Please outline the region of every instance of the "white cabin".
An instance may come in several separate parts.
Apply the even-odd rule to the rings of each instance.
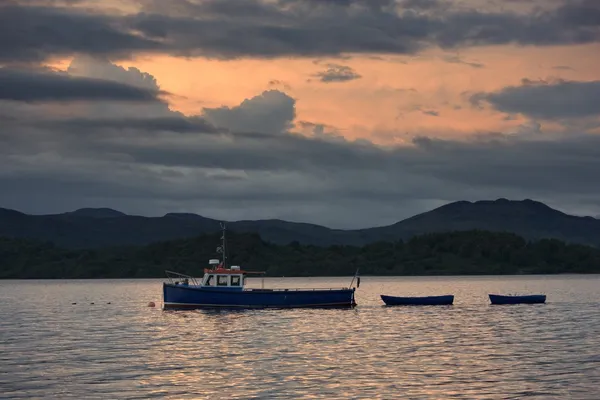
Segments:
[[[203,287],[235,287],[239,288],[244,286],[244,278],[243,274],[222,273],[216,272],[206,272],[203,277],[202,284]]]
[[[205,273],[200,286],[207,287],[214,287],[243,288],[245,281],[244,273],[239,266],[232,266],[229,268],[221,268],[217,266],[220,265],[220,260],[216,259],[211,259],[208,264],[213,267],[209,269],[205,269]]]

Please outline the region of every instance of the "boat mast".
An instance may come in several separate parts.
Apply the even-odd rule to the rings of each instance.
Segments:
[[[221,248],[222,256],[222,268],[226,268],[226,228],[225,223],[221,223],[222,233],[222,238],[221,236],[222,244]]]

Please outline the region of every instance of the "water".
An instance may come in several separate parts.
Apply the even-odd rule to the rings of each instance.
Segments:
[[[68,398],[87,399],[208,398],[212,399],[259,398],[386,398],[434,399],[479,398],[597,399],[600,382],[600,276],[445,277],[441,278],[363,277],[357,296],[358,307],[352,310],[161,311],[161,280],[33,281],[0,281],[0,398]],[[383,307],[378,294],[405,295],[455,294],[455,305],[436,307]],[[549,296],[546,305],[489,306],[488,293],[543,292]],[[349,278],[284,279],[266,279],[266,286],[323,287],[347,286]],[[260,280],[250,280],[252,285],[260,288]],[[146,307],[149,301],[156,302],[157,308]]]

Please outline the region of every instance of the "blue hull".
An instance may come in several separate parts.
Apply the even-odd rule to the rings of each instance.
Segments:
[[[489,298],[492,304],[502,305],[511,304],[538,304],[545,303],[546,299],[546,295],[532,295],[514,296],[510,296],[489,294]]]
[[[399,297],[393,296],[381,295],[382,299],[386,305],[453,305],[454,295],[437,296],[417,297]]]
[[[163,283],[164,309],[228,308],[294,308],[317,307],[329,307],[350,308],[356,305],[354,294],[355,289],[260,289],[212,288],[177,285]]]

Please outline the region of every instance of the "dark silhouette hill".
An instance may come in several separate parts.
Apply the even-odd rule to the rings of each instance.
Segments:
[[[498,232],[508,232],[517,234],[531,240],[547,238],[553,238],[569,242],[596,246],[600,244],[600,220],[590,217],[582,217],[569,215],[554,209],[540,202],[531,200],[515,201],[504,199],[499,199],[494,201],[479,201],[475,202],[461,201],[451,203],[432,210],[409,218],[389,226],[364,230],[369,237],[374,236],[384,239],[392,239],[398,237],[406,238],[426,233],[457,231],[465,231],[474,229]]]
[[[295,243],[320,246],[341,245],[353,245],[358,246],[380,241],[405,240],[414,236],[428,233],[476,230],[514,233],[530,240],[553,238],[569,242],[596,246],[600,245],[600,220],[590,217],[581,217],[569,215],[532,200],[515,201],[500,199],[494,201],[454,202],[387,226],[354,230],[332,229],[314,224],[290,222],[275,219],[228,222],[228,229],[240,233],[256,233],[267,242],[282,244]],[[28,215],[18,211],[0,208],[0,237],[24,238],[48,241],[67,248],[96,248],[110,246],[143,245],[159,241],[194,237],[201,234],[217,232],[220,228],[220,221],[189,213],[170,213],[160,217],[149,217],[129,215],[107,208],[87,208],[61,214],[45,215]]]
[[[68,212],[61,215],[69,215],[75,217],[105,218],[112,218],[125,216],[127,215],[119,211],[108,208],[82,208],[72,212]]]

